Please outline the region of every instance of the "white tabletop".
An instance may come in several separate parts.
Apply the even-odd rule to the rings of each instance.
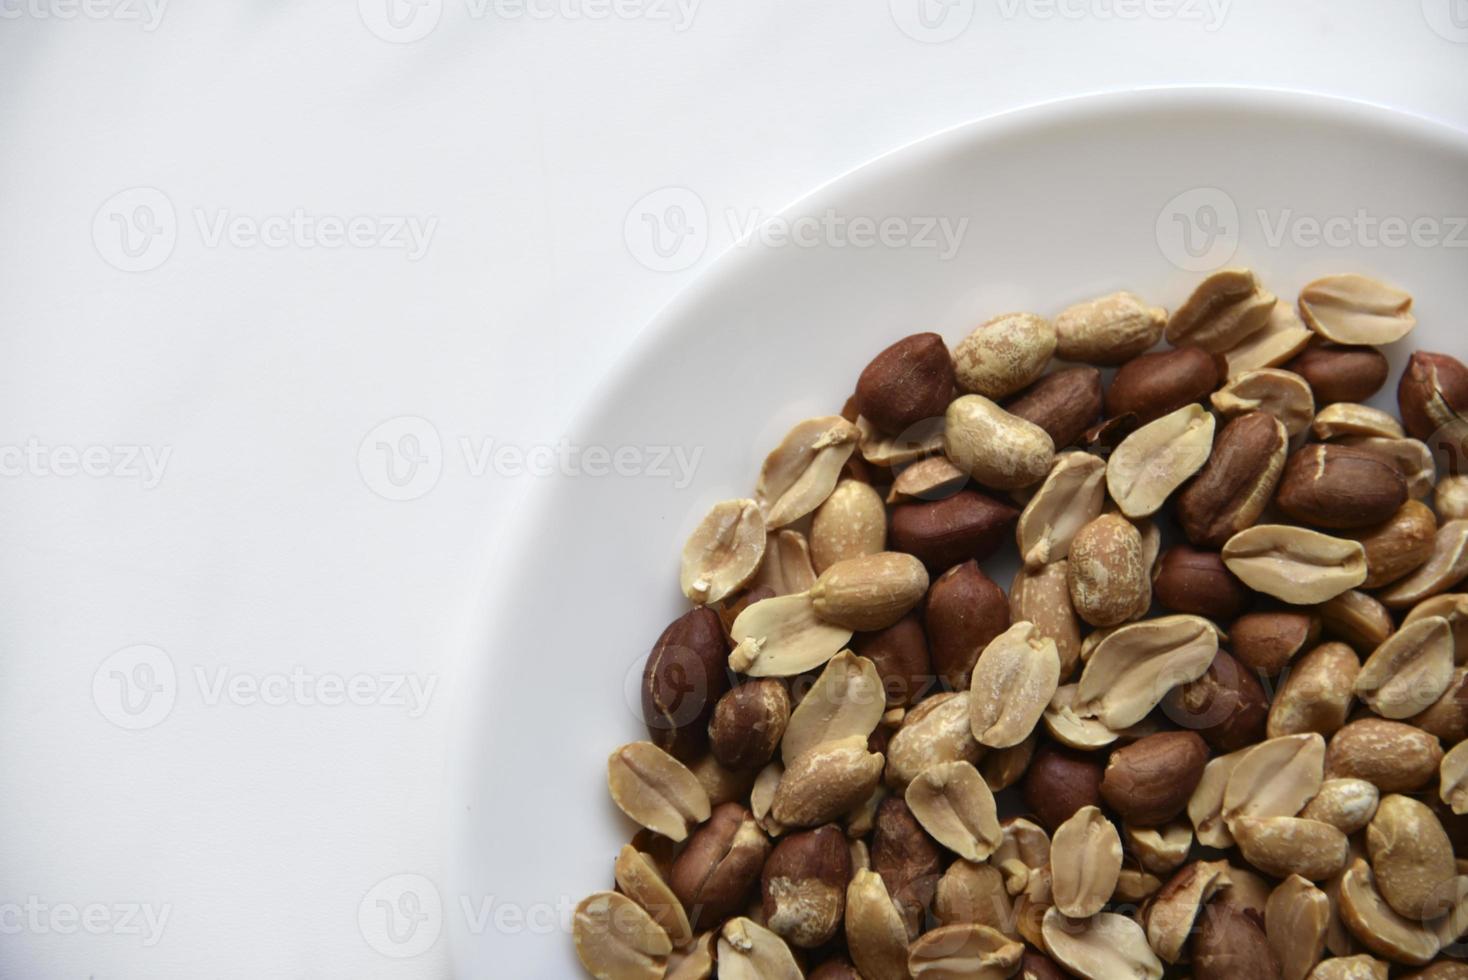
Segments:
[[[443,794],[456,660],[487,601],[478,584],[495,556],[494,540],[543,466],[598,465],[557,441],[576,407],[642,324],[758,218],[883,151],[978,116],[1078,93],[1181,83],[1243,84],[1309,90],[1380,102],[1468,128],[1468,0],[992,0],[792,4],[766,0],[366,0],[328,4],[165,6],[165,0],[0,0],[0,535],[0,977],[438,977],[450,972],[443,938],[396,942],[377,903],[408,875],[443,880]]]

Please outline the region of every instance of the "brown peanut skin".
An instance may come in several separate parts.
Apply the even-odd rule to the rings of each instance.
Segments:
[[[951,355],[942,337],[935,333],[920,333],[903,338],[879,353],[862,372],[858,380],[854,399],[858,411],[881,431],[890,435],[899,435],[910,426],[927,419],[943,417],[955,385]]]
[[[1021,791],[1025,804],[1047,830],[1052,832],[1078,811],[1086,806],[1103,804],[1100,789],[1103,776],[1103,764],[1093,755],[1075,751],[1047,741],[1039,747],[1021,783]]]
[[[1102,797],[1112,809],[1133,825],[1145,827],[1160,826],[1183,812],[1209,758],[1208,745],[1195,732],[1165,732],[1144,737],[1136,742],[1113,751],[1099,788]]]
[[[1252,913],[1227,904],[1214,902],[1201,909],[1191,943],[1192,961],[1192,976],[1197,980],[1281,980],[1280,967],[1268,945],[1263,925]]]
[[[824,962],[808,975],[807,980],[864,980],[852,964],[844,957],[838,957]]]
[[[1011,626],[1010,605],[1004,591],[980,569],[976,561],[968,561],[949,569],[932,584],[927,597],[925,623],[932,663],[939,677],[953,690],[968,689],[974,665],[985,646]]]
[[[1304,377],[1313,390],[1318,407],[1337,402],[1365,402],[1380,390],[1387,380],[1390,368],[1387,358],[1374,347],[1348,347],[1316,342],[1285,365],[1284,369]]]
[[[1051,437],[1057,450],[1075,445],[1101,416],[1103,401],[1103,390],[1100,371],[1093,367],[1078,367],[1058,371],[1042,378],[1005,405],[1007,411],[1040,427]]]
[[[1060,968],[1050,959],[1042,954],[1027,948],[1022,957],[1020,971],[1016,976],[1021,980],[1065,980],[1069,975]]]
[[[774,929],[795,946],[808,949],[820,946],[834,937],[842,922],[845,892],[853,875],[850,848],[845,834],[836,825],[826,825],[816,829],[787,835],[776,844],[765,863],[761,877],[762,910],[768,925],[776,927],[786,924],[780,913],[781,896],[771,883],[779,879],[799,884],[805,893],[819,892],[831,898],[831,904],[819,909],[812,903],[785,897],[799,905],[794,928]]]
[[[760,767],[769,761],[778,747],[791,713],[791,703],[788,691],[783,681],[773,678],[751,680],[729,691],[717,702],[709,728],[710,746],[715,757],[726,768],[737,771]]]
[[[939,575],[953,565],[971,559],[984,561],[1012,539],[1019,514],[1016,508],[976,491],[964,490],[940,501],[900,504],[891,510],[888,537],[889,548],[913,555],[923,562],[932,577]]]
[[[1198,733],[1212,749],[1223,755],[1264,739],[1270,700],[1254,673],[1225,650],[1219,650],[1205,675],[1201,679],[1171,690],[1163,702],[1163,709],[1168,719],[1184,728]]]
[[[1269,678],[1276,677],[1293,658],[1314,645],[1322,630],[1319,618],[1307,613],[1287,611],[1270,611],[1246,614],[1235,621],[1228,631],[1234,656],[1246,666]]]
[[[1444,744],[1453,745],[1468,737],[1468,670],[1457,670],[1447,691],[1431,706],[1419,714],[1405,720],[1410,724],[1438,737]]]
[[[1083,446],[1089,451],[1107,458],[1131,433],[1141,426],[1135,414],[1129,413],[1108,418],[1088,429],[1082,438]]]
[[[1457,475],[1468,469],[1468,421],[1463,416],[1468,410],[1468,367],[1456,358],[1446,354],[1418,351],[1412,355],[1399,383],[1397,397],[1403,423],[1409,434],[1427,443],[1447,474]]]
[[[1105,409],[1108,416],[1135,414],[1142,425],[1192,403],[1204,400],[1219,387],[1226,374],[1215,356],[1199,347],[1184,346],[1168,350],[1141,355],[1119,368],[1106,392]]]
[[[1398,469],[1375,454],[1343,445],[1317,444],[1304,447],[1289,458],[1276,495],[1276,502],[1282,511],[1299,522],[1328,529],[1353,529],[1369,527],[1389,520],[1408,499],[1406,481]]]
[[[707,729],[716,703],[731,686],[726,660],[729,648],[722,622],[710,607],[698,607],[681,616],[666,628],[656,642],[645,665],[641,689],[642,714],[652,742],[681,761],[691,761],[703,753],[708,743]]]
[[[872,661],[882,681],[888,708],[915,704],[933,690],[935,682],[927,637],[918,613],[913,611],[893,625],[882,630],[855,634],[852,643],[853,652]]]
[[[756,824],[750,811],[738,803],[726,803],[715,808],[708,821],[695,830],[673,865],[669,879],[670,888],[683,904],[696,931],[710,928],[741,910],[756,883],[770,850],[770,842]]]
[[[902,799],[890,796],[880,804],[876,814],[870,851],[872,868],[881,878],[907,926],[910,939],[915,938],[932,903],[945,861],[942,849],[930,838]]]
[[[1397,396],[1402,422],[1409,435],[1426,442],[1439,430],[1445,420],[1441,416],[1444,412],[1460,414],[1468,410],[1468,368],[1458,359],[1447,354],[1419,351],[1412,354],[1399,382]]]
[[[1432,795],[1427,801],[1442,824],[1452,843],[1455,853],[1468,852],[1468,814],[1458,815],[1453,813],[1450,806],[1442,801],[1438,796]]]
[[[1286,435],[1280,423],[1266,412],[1251,412],[1230,421],[1217,435],[1212,454],[1201,470],[1176,498],[1175,516],[1190,541],[1199,548],[1219,549],[1236,533],[1255,524],[1273,496],[1283,473]]]
[[[1176,613],[1199,615],[1218,622],[1230,621],[1244,612],[1251,603],[1252,593],[1227,568],[1218,552],[1200,550],[1181,543],[1163,552],[1154,574],[1153,587],[1155,600]]]
[[[1438,530],[1438,522],[1431,508],[1417,500],[1408,500],[1392,517],[1379,524],[1344,535],[1360,542],[1366,553],[1368,576],[1359,588],[1366,590],[1379,588],[1405,577],[1430,559]]]

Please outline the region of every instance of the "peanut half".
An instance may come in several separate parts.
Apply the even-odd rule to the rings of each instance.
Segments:
[[[796,675],[824,664],[846,645],[852,634],[851,629],[829,623],[818,615],[810,592],[766,599],[749,606],[736,619],[730,631],[737,647],[729,654],[729,665],[733,670],[754,677],[780,677]]]
[[[973,669],[970,686],[970,723],[975,739],[985,746],[1002,750],[1019,744],[1030,735],[1056,691],[1060,675],[1060,660],[1054,641],[1040,636],[1032,623],[1020,622],[992,641],[983,651]]]
[[[1192,403],[1143,426],[1126,438],[1116,450],[1106,468],[1106,482],[1110,494],[1127,517],[1136,518],[1148,516],[1156,512],[1176,490],[1205,464],[1212,450],[1215,425],[1214,417],[1200,406]]]
[[[855,450],[860,434],[855,425],[838,416],[827,416],[803,421],[792,428],[780,445],[766,457],[756,487],[755,498],[764,514],[765,522],[771,528],[782,527],[814,511],[831,493],[845,464]]]
[[[708,819],[711,807],[706,791],[690,771],[675,759],[649,742],[636,742],[621,747],[609,757],[607,769],[607,780],[612,799],[627,816],[644,827],[677,841],[685,840],[690,829]]]
[[[598,980],[661,980],[672,945],[666,932],[630,898],[615,892],[600,892],[587,897],[577,906],[573,915],[573,934],[578,957],[589,973]]]
[[[1044,482],[1022,512],[1016,529],[1020,554],[1026,566],[1032,568],[1065,559],[1069,553],[1071,542],[1082,527],[1102,513],[1106,492],[1106,463],[1098,457],[1084,452],[1067,452],[1058,456]]]
[[[1386,345],[1402,339],[1414,328],[1416,321],[1411,313],[1412,297],[1399,289],[1364,276],[1349,274],[1325,277],[1307,284],[1299,295],[1300,312],[1306,323],[1317,333],[1326,339],[1342,344]]]
[[[1070,918],[1085,918],[1102,910],[1111,899],[1116,887],[1122,864],[1122,845],[1115,826],[1093,805],[1079,810],[1056,830],[1051,846],[1052,891],[1055,907]]]
[[[913,814],[933,838],[966,860],[977,862],[987,859],[1002,840],[994,797],[977,771],[970,763],[958,761],[936,765],[923,770],[907,787],[905,799]]]
[[[1223,558],[1228,568],[1248,586],[1289,603],[1303,605],[1322,603],[1362,584],[1367,576],[1365,553],[1360,543],[1329,536],[1309,529],[1284,525],[1260,525],[1235,534],[1223,547]]]

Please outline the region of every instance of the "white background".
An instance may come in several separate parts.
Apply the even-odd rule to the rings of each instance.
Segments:
[[[448,974],[444,940],[409,960],[379,954],[370,890],[386,877],[442,874],[443,795],[456,661],[488,599],[478,587],[516,503],[537,481],[491,448],[549,446],[642,323],[731,244],[742,225],[884,151],[974,117],[1076,93],[1182,83],[1233,83],[1317,91],[1384,103],[1468,128],[1468,3],[1463,0],[1216,0],[1213,8],[1186,0],[954,0],[920,25],[916,0],[821,3],[542,0],[535,5],[400,0],[394,27],[388,2],[145,6],[138,0],[0,0],[0,799],[0,977],[430,977]],[[669,186],[691,190],[708,218],[667,264],[648,248],[645,196]],[[323,248],[319,228],[277,223],[297,211],[312,222],[356,219],[361,244]],[[384,448],[413,450],[427,460],[403,487],[390,481]],[[399,218],[419,223],[426,251],[400,247]],[[354,703],[322,704],[355,684]]]

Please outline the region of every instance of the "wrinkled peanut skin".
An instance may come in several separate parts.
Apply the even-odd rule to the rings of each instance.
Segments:
[[[930,332],[911,335],[896,342],[877,355],[862,372],[856,385],[855,402],[859,412],[883,432],[890,435],[901,435],[908,427],[925,420],[942,417],[955,387],[953,365],[946,343],[940,335]]]
[[[1153,592],[1157,601],[1174,612],[1198,615],[1219,622],[1231,621],[1245,611],[1252,601],[1252,594],[1228,569],[1217,552],[1200,550],[1185,544],[1179,544],[1163,552],[1153,576]]]
[[[1199,781],[1209,756],[1208,745],[1195,732],[1167,732],[1149,736],[1114,751],[1106,767],[1099,791],[1106,803],[1129,823],[1142,827],[1160,826],[1182,813]]]
[[[936,576],[956,564],[971,559],[984,562],[1012,537],[1020,512],[1017,508],[972,490],[964,490],[940,501],[902,504],[893,508],[890,518],[888,545],[891,549],[912,554],[924,563],[930,574]]]
[[[1468,468],[1468,425],[1463,416],[1468,410],[1468,366],[1448,354],[1417,351],[1411,357],[1398,386],[1398,402],[1404,425],[1410,435],[1427,443],[1448,473],[1456,475]]]
[[[1029,769],[1022,780],[1021,789],[1025,803],[1047,830],[1052,832],[1083,807],[1103,804],[1100,789],[1104,774],[1102,763],[1094,754],[1075,751],[1047,741],[1036,752]]]
[[[1407,500],[1406,482],[1397,468],[1375,454],[1347,446],[1325,444],[1308,446],[1289,457],[1276,496],[1276,502],[1282,511],[1303,524],[1328,529],[1356,529],[1369,527],[1390,519]]]
[[[1223,382],[1225,371],[1215,356],[1199,347],[1187,346],[1141,355],[1119,368],[1105,394],[1105,413],[1111,417],[1134,413],[1140,424],[1145,424],[1192,403],[1203,401]]]
[[[686,847],[673,864],[668,884],[688,912],[695,931],[711,928],[740,910],[756,884],[770,849],[770,842],[757,825],[749,810],[737,803],[728,803],[715,808],[709,820],[695,830]]]
[[[894,796],[882,801],[877,811],[871,854],[872,868],[881,878],[907,926],[910,938],[916,938],[923,917],[932,904],[945,861],[942,849],[931,839],[903,800]]]
[[[1318,618],[1307,613],[1287,611],[1273,611],[1247,614],[1234,622],[1229,631],[1233,654],[1245,665],[1267,677],[1274,678],[1297,656],[1314,644],[1320,634],[1321,626]]]
[[[809,974],[808,980],[864,980],[852,964],[843,957],[825,961]]]
[[[928,640],[921,618],[917,612],[910,612],[896,623],[882,630],[857,634],[853,637],[852,648],[855,653],[872,661],[881,677],[888,707],[895,707],[914,704],[934,691],[936,687]]]
[[[1173,689],[1163,701],[1163,710],[1169,720],[1200,735],[1209,746],[1221,755],[1236,751],[1263,739],[1270,701],[1256,674],[1224,650],[1219,650],[1205,675],[1198,680]]]
[[[1285,365],[1285,369],[1304,377],[1313,389],[1318,406],[1339,402],[1366,402],[1385,384],[1390,370],[1388,359],[1374,347],[1344,347],[1317,341]]]
[[[791,709],[789,694],[782,680],[774,678],[752,680],[726,693],[716,704],[709,730],[711,748],[714,755],[723,766],[733,770],[746,770],[763,766],[771,758],[778,747],[790,717]]]
[[[973,668],[984,648],[1011,625],[1009,601],[1002,589],[980,569],[977,562],[970,560],[948,570],[932,584],[927,595],[925,624],[933,666],[941,679],[951,688],[960,690],[968,687]]]
[[[1248,912],[1226,904],[1209,904],[1200,914],[1192,943],[1192,973],[1195,980],[1280,980],[1280,967],[1269,947],[1262,923]]]
[[[835,825],[826,825],[817,829],[788,835],[776,844],[762,871],[762,908],[767,926],[794,945],[803,948],[816,948],[834,937],[842,922],[846,891],[853,874],[850,850],[844,833]]]
[[[1006,404],[1007,411],[1040,427],[1050,436],[1058,451],[1079,442],[1090,427],[1098,421],[1102,411],[1103,391],[1100,371],[1091,367],[1077,367],[1056,372],[1039,380]]]
[[[729,647],[719,615],[709,607],[698,607],[681,616],[667,627],[657,641],[646,662],[641,689],[642,711],[652,742],[682,761],[692,761],[708,746],[707,729],[715,704],[731,686],[726,663]]]
[[[1232,420],[1217,434],[1212,454],[1201,470],[1176,498],[1176,518],[1190,541],[1199,548],[1220,549],[1235,534],[1256,524],[1275,493],[1283,473],[1286,460],[1286,436],[1283,426],[1272,416],[1263,412],[1251,412]]]

